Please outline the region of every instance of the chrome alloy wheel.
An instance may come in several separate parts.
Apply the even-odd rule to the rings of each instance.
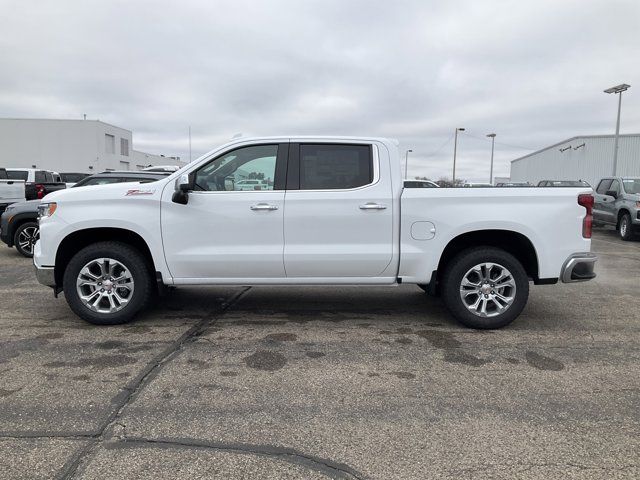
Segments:
[[[516,291],[515,280],[511,272],[501,265],[494,263],[486,262],[476,265],[468,270],[462,279],[460,286],[460,296],[464,305],[472,314],[482,317],[493,317],[503,313],[514,303]]]
[[[620,224],[620,234],[622,238],[626,237],[629,226],[627,221],[627,217],[625,215],[622,220]]]
[[[39,236],[39,228],[36,226],[24,228],[18,235],[18,245],[23,251],[33,255],[34,246]]]
[[[76,282],[76,287],[79,298],[86,307],[93,311],[100,313],[116,313],[126,306],[131,299],[134,291],[134,281],[132,275],[125,265],[118,261],[110,258],[97,258],[89,262],[80,270]]]

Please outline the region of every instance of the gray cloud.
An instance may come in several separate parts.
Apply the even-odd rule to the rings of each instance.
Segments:
[[[487,180],[490,148],[486,133],[496,132],[496,174],[508,174],[508,161],[529,151],[577,134],[612,133],[617,102],[601,90],[622,81],[635,86],[625,94],[622,131],[640,132],[640,88],[638,67],[640,4],[634,0],[437,2],[419,1],[383,2],[333,0],[315,1],[204,1],[200,2],[110,1],[19,2],[0,0],[3,22],[0,39],[0,115],[26,117],[97,118],[133,130],[135,149],[188,157],[187,128],[192,126],[194,158],[239,132],[254,134],[313,134],[378,135],[399,138],[402,149],[411,148],[410,175],[450,176],[453,145],[449,140],[456,125],[468,129],[459,139],[459,175],[472,180]]]

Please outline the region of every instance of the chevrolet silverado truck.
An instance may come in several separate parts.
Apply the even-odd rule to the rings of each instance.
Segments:
[[[607,225],[615,227],[623,241],[629,241],[640,234],[640,177],[609,177],[601,180],[596,188],[593,212],[595,225]]]
[[[146,185],[107,185],[72,189],[51,193],[40,206],[40,240],[35,244],[33,260],[39,282],[63,293],[73,313],[93,324],[117,324],[129,321],[165,286],[196,285],[335,285],[390,286],[413,283],[433,295],[441,295],[450,313],[465,326],[483,329],[504,327],[520,315],[527,302],[530,284],[585,281],[594,277],[595,256],[590,251],[593,196],[587,188],[481,188],[404,188],[397,142],[380,138],[314,137],[272,137],[235,140],[214,150],[162,180]],[[261,179],[267,187],[256,190],[239,189],[243,179]]]

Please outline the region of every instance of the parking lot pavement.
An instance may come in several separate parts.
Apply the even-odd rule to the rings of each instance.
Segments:
[[[482,332],[465,329],[452,322],[439,300],[427,297],[417,287],[379,288],[179,288],[130,325],[98,328],[84,323],[69,312],[66,302],[35,282],[30,262],[8,249],[0,249],[0,478],[14,478],[348,478],[638,478],[640,474],[640,242],[622,243],[612,231],[597,231],[592,249],[600,255],[597,280],[583,284],[533,287],[527,309],[513,325],[500,331]]]

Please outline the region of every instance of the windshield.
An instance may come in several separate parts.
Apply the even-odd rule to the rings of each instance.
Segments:
[[[7,178],[13,180],[22,180],[26,181],[28,177],[28,171],[22,170],[10,170],[12,171],[7,170]]]
[[[629,179],[623,180],[624,191],[627,193],[632,194],[640,194],[640,178],[636,178],[638,179]]]

